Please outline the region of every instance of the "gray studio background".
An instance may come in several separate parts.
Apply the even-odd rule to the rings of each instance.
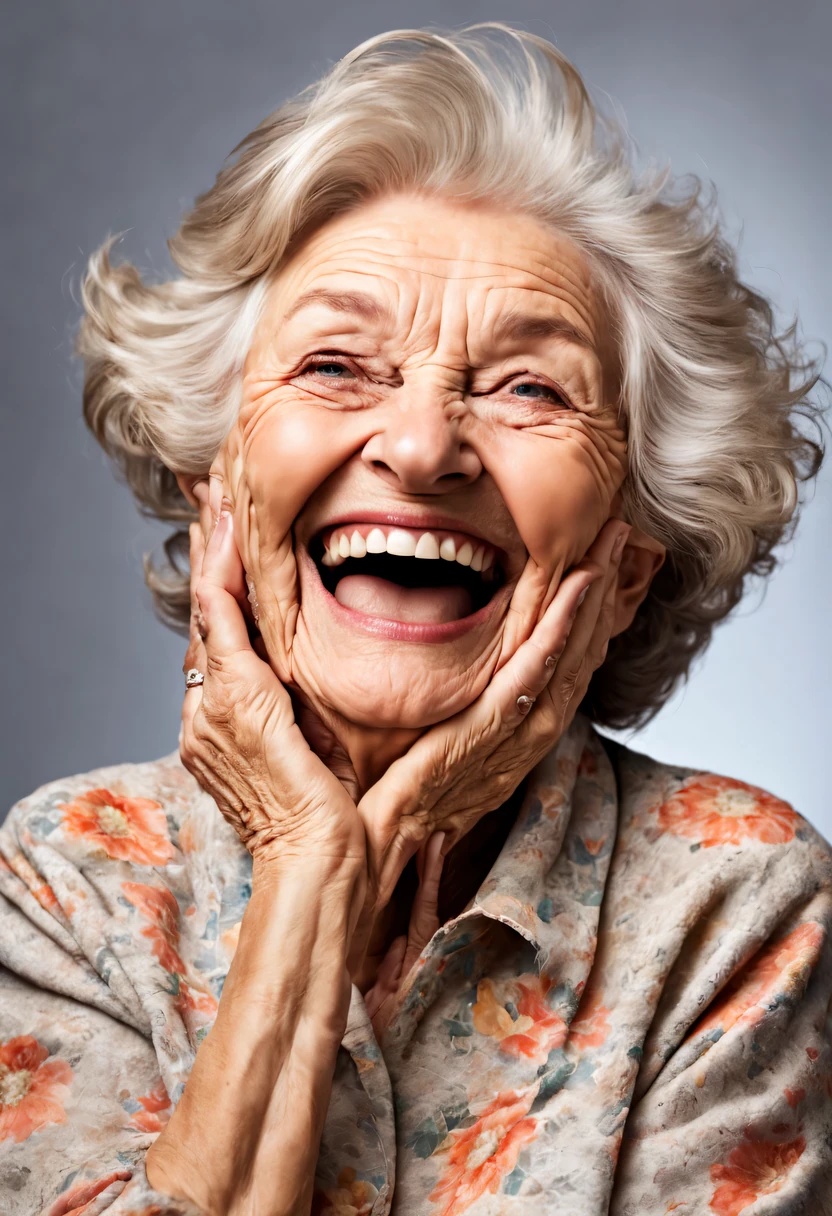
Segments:
[[[364,38],[388,28],[504,19],[556,40],[593,86],[621,106],[645,155],[669,156],[676,172],[691,170],[716,181],[731,230],[742,233],[742,266],[748,280],[774,298],[784,317],[798,310],[807,336],[830,338],[830,75],[832,11],[825,2],[757,0],[470,0],[304,0],[145,0],[131,4],[100,0],[31,0],[6,10],[2,40],[2,348],[2,628],[0,812],[45,781],[110,763],[154,758],[177,747],[183,642],[155,621],[142,581],[141,555],[162,533],[141,520],[81,423],[79,370],[70,357],[77,312],[73,294],[86,258],[109,231],[128,230],[122,253],[152,272],[167,268],[165,240],[195,193],[209,185],[224,156],[268,111]],[[625,741],[663,760],[706,767],[763,785],[792,802],[832,837],[829,608],[831,593],[832,468],[826,467],[782,570],[721,629],[688,686],[643,733]]]

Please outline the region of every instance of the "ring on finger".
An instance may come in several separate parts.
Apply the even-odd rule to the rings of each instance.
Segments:
[[[522,695],[517,698],[516,704],[519,711],[523,714],[528,713],[532,707],[536,699],[526,695]]]
[[[185,673],[185,687],[189,689],[203,685],[204,681],[204,674],[196,668],[189,668]]]

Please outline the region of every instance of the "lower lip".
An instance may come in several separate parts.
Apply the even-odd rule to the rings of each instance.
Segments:
[[[499,590],[487,604],[474,613],[455,621],[438,624],[423,624],[403,622],[368,615],[347,607],[339,603],[323,584],[314,561],[303,546],[297,546],[298,554],[304,566],[309,570],[312,584],[334,617],[349,626],[369,635],[398,641],[433,644],[450,642],[486,624],[500,608],[503,596]]]

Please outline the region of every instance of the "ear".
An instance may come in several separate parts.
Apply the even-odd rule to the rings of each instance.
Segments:
[[[640,605],[646,596],[653,578],[666,560],[666,547],[637,527],[633,527],[627,539],[623,552],[618,575],[618,583],[615,602],[615,612],[611,636],[616,636],[629,628]]]

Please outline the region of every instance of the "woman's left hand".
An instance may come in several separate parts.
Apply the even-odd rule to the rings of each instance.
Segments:
[[[611,634],[619,563],[630,527],[619,519],[608,520],[585,558],[560,584],[557,594],[531,636],[500,669],[480,697],[465,710],[429,730],[364,794],[358,805],[366,830],[370,854],[371,902],[376,910],[385,906],[408,860],[436,833],[443,832],[442,856],[485,814],[502,805],[528,773],[558,741],[573,719],[595,670],[604,662]]]

